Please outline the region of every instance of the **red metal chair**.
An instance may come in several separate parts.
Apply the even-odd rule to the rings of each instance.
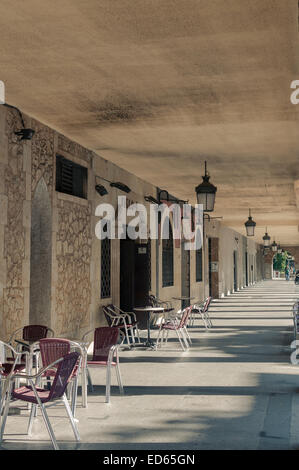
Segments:
[[[99,327],[94,330],[94,342],[92,360],[88,360],[86,369],[89,382],[92,389],[92,384],[89,367],[106,367],[106,403],[110,403],[111,374],[111,367],[115,368],[118,383],[121,395],[124,393],[123,388],[119,366],[118,346],[119,330],[117,327]],[[84,334],[82,339],[84,342],[86,338],[93,330],[92,330]]]
[[[212,298],[211,296],[206,299],[204,303],[200,303],[194,304],[192,310],[192,314],[190,315],[194,315],[195,313],[199,313],[204,323],[205,327],[207,330],[213,327],[213,325],[208,312]]]
[[[56,338],[44,338],[34,345],[39,349],[43,367],[46,367],[53,362],[71,352],[71,350],[78,350],[80,354],[80,358],[73,372],[70,383],[72,387],[71,399],[73,416],[75,416],[76,405],[77,403],[78,377],[81,367],[81,361],[83,353],[82,348],[79,344],[72,341],[66,339]],[[49,382],[55,375],[57,370],[57,366],[52,369],[48,369],[46,374],[42,377]]]
[[[162,346],[165,338],[166,344],[169,335],[169,331],[175,331],[178,338],[181,346],[184,352],[189,346],[189,342],[191,346],[191,339],[187,330],[187,325],[192,308],[192,306],[186,308],[182,311],[181,318],[175,317],[165,321],[164,323],[161,323],[157,339],[157,347]]]
[[[13,380],[10,381],[9,391],[6,398],[1,426],[0,433],[0,442],[2,442],[4,431],[9,410],[9,406],[11,397],[16,400],[20,400],[32,404],[28,427],[28,434],[32,433],[31,432],[36,406],[40,407],[44,421],[48,431],[55,450],[59,449],[54,433],[47,414],[45,405],[54,401],[62,400],[66,409],[76,440],[79,442],[80,438],[72,412],[65,394],[66,388],[75,368],[80,356],[79,352],[72,352],[54,362],[47,367],[42,369],[35,375],[15,374],[15,378],[24,378],[28,380],[31,385],[12,390]],[[53,369],[54,366],[58,366],[51,388],[47,390],[38,387],[33,381],[34,379],[39,380],[43,374],[47,373],[47,370]]]

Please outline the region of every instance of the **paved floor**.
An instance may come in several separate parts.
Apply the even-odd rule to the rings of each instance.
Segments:
[[[163,349],[156,351],[142,350],[121,352],[121,367],[125,389],[125,396],[119,396],[117,387],[113,387],[111,405],[104,404],[104,385],[96,385],[94,393],[89,396],[89,404],[87,409],[78,408],[79,428],[82,441],[79,445],[73,442],[72,431],[61,407],[50,408],[49,415],[62,448],[71,449],[211,449],[284,449],[299,448],[299,366],[292,365],[290,361],[292,334],[292,304],[299,295],[299,289],[293,282],[279,281],[265,281],[213,303],[210,310],[214,328],[206,333],[199,319],[190,331],[194,346],[187,352],[180,351],[177,340],[170,341]],[[9,416],[2,449],[52,449],[40,414],[34,424],[32,438],[25,435],[28,416],[27,410],[22,410],[21,415]],[[104,372],[92,371],[95,384],[104,384]]]

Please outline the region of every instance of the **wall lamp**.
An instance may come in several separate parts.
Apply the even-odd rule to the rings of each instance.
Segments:
[[[182,204],[186,204],[189,202],[187,201],[176,198],[173,198],[169,196],[169,194],[167,190],[159,190],[158,195],[158,203],[162,203],[160,202],[167,200],[165,201],[172,202]]]
[[[144,196],[145,201],[155,204],[159,205],[159,201],[152,196]]]
[[[99,178],[109,183],[111,187],[114,187],[126,193],[130,193],[131,191],[131,189],[126,185],[120,182],[112,182],[100,176],[96,176],[96,178]],[[102,195],[107,194],[108,192],[105,187],[101,185],[96,185],[96,189],[99,194]],[[105,194],[104,190],[104,188],[107,192]],[[98,186],[98,189],[97,187]],[[104,194],[101,194],[102,193]]]
[[[16,107],[8,104],[7,103],[3,103],[3,105],[9,108],[13,109],[17,111],[20,117],[23,128],[18,131],[15,131],[14,134],[22,138],[19,140],[31,140],[35,133],[35,132],[33,129],[29,128],[25,128],[25,125],[21,111]]]

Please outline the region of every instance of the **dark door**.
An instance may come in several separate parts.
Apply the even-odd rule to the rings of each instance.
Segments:
[[[127,239],[121,239],[120,242],[120,308],[125,311],[131,311],[134,306],[134,285],[135,255],[135,244],[133,240]]]
[[[234,251],[233,256],[233,263],[234,279],[234,291],[237,291],[237,251]]]
[[[210,237],[208,240],[208,256],[209,274],[209,296],[212,296],[212,259],[212,240]]]
[[[144,244],[137,244],[133,241],[135,240],[125,239],[120,241],[120,307],[122,310],[130,312],[135,307],[148,305],[148,298],[150,287],[150,252],[148,243]],[[144,318],[141,314],[137,314],[139,327],[142,328]]]
[[[135,244],[135,259],[134,292],[134,306],[145,306],[148,304],[149,286],[149,244],[148,243],[144,244]]]
[[[248,254],[246,251],[245,256],[245,274],[246,286],[248,286]]]
[[[185,297],[190,297],[190,250],[185,250],[185,245],[183,242],[181,245],[181,288],[182,296]],[[182,303],[181,307],[184,308],[190,305],[190,300],[183,300]]]

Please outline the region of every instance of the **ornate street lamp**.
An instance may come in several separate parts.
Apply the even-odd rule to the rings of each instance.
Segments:
[[[280,242],[277,247],[277,253],[282,254],[282,249],[280,245]]]
[[[278,248],[278,246],[275,241],[275,239],[272,245],[272,250],[273,252],[277,252]]]
[[[217,187],[216,187],[212,184],[209,182],[210,176],[208,172],[207,171],[207,163],[205,160],[205,175],[201,177],[203,178],[203,182],[196,187],[195,189],[197,196],[197,203],[203,205],[203,211],[206,212],[213,212],[214,208],[215,200],[215,196],[217,191]]]
[[[267,228],[266,226],[266,231],[264,236],[263,239],[264,243],[264,247],[269,247],[271,238],[268,234],[267,232]]]
[[[251,209],[249,209],[249,217],[246,223],[245,224],[246,229],[246,233],[248,237],[254,236],[254,232],[255,230],[256,224],[253,220],[251,216]]]

